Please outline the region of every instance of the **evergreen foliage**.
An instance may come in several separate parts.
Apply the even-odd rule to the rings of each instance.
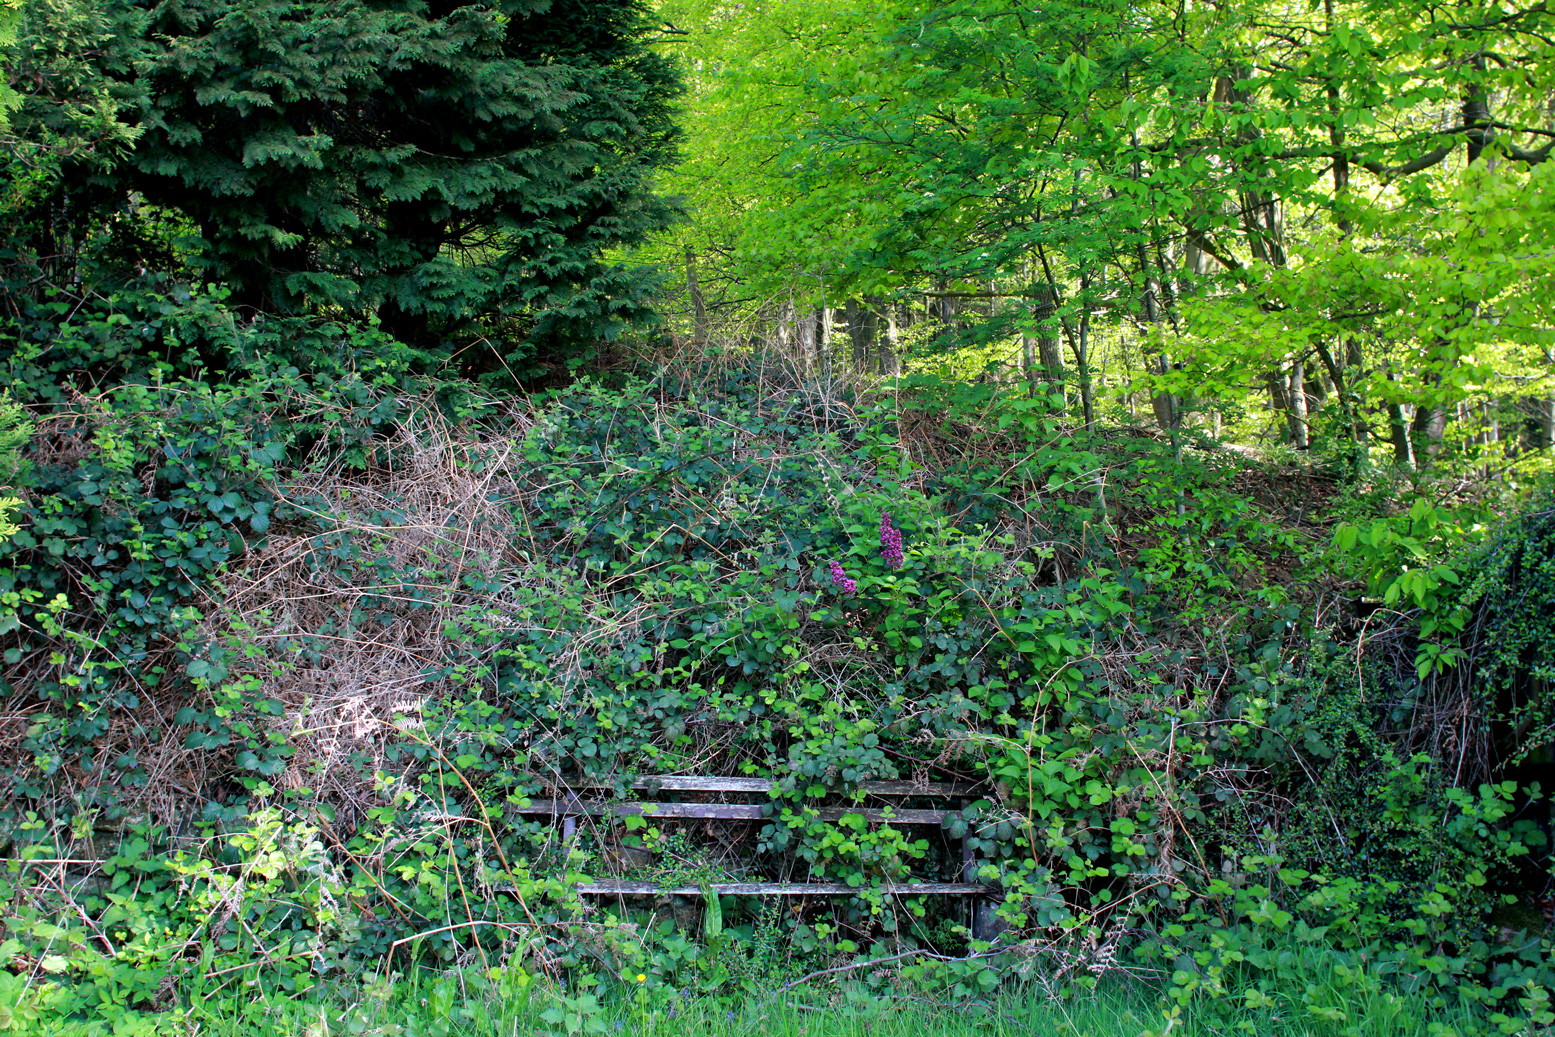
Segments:
[[[68,211],[101,226],[142,223],[162,213],[158,248],[117,256],[118,270],[100,267],[86,276],[124,279],[135,269],[197,274],[230,286],[238,316],[326,314],[376,319],[391,336],[416,347],[459,352],[463,367],[511,375],[538,348],[573,354],[650,317],[645,294],[652,280],[603,260],[605,249],[638,241],[673,218],[673,208],[652,194],[651,174],[673,156],[676,71],[645,44],[645,11],[636,0],[581,4],[521,0],[501,5],[325,2],[110,3],[86,10],[37,2],[13,66],[25,86],[28,68],[43,69],[18,118],[19,152],[61,139],[59,175],[34,192],[52,218]],[[61,254],[34,235],[32,253]]]
[[[16,38],[0,50],[5,55],[14,108],[7,131],[0,139],[9,160],[2,171],[10,185],[27,184],[29,192],[7,198],[6,210],[14,215],[46,183],[52,188],[67,188],[58,182],[59,162],[69,160],[76,167],[73,188],[54,197],[55,204],[70,208],[67,198],[87,187],[91,177],[125,155],[139,132],[132,120],[140,93],[134,84],[133,60],[142,19],[133,8],[123,4],[76,0],[24,0],[17,5]],[[7,246],[27,239],[28,219],[10,221],[3,239]]]
[[[475,318],[505,319],[508,337],[581,345],[619,319],[644,317],[641,283],[600,261],[603,248],[633,242],[666,223],[671,211],[649,194],[649,176],[672,155],[675,71],[643,45],[644,12],[637,0],[431,4],[400,2],[222,0],[150,5],[136,81],[144,91],[144,131],[127,182],[151,201],[188,213],[204,239],[199,263],[234,288],[237,303],[267,313],[295,313],[317,305],[378,314],[390,334],[422,346],[462,332],[468,346]]]
[[[35,428],[25,409],[10,400],[6,394],[0,392],[0,493],[13,489],[28,473],[30,464],[22,454]],[[12,517],[23,501],[13,495],[0,496],[0,542],[18,531]]]
[[[18,25],[20,18],[20,5],[18,0],[5,0],[0,6],[0,53],[16,42]],[[20,103],[20,95],[5,82],[0,81],[0,131],[8,130],[9,112]]]

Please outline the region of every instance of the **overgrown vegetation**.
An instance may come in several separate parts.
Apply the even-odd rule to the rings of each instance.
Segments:
[[[1039,100],[1079,186],[1059,221],[1091,238],[1021,237],[1014,187],[967,201],[966,224],[927,201],[871,248],[911,226],[928,242],[910,267],[848,247],[846,292],[1003,293],[1020,263],[1047,311],[946,312],[874,356],[894,313],[863,298],[710,305],[688,260],[685,327],[615,345],[647,312],[649,272],[613,267],[605,249],[637,243],[666,219],[647,174],[668,157],[675,78],[645,10],[621,5],[180,7],[28,1],[12,50],[1,335],[0,484],[0,648],[7,705],[0,717],[0,1031],[600,1032],[797,1026],[794,1013],[845,1008],[892,1027],[900,998],[954,1029],[1067,1025],[1076,1033],[1548,1033],[1555,1024],[1549,911],[1553,498],[1538,482],[1550,443],[1497,438],[1513,471],[1431,432],[1432,413],[1475,394],[1466,344],[1407,374],[1413,395],[1365,396],[1359,367],[1394,385],[1367,345],[1293,426],[1289,376],[1316,350],[1381,328],[1306,316],[1270,408],[1235,386],[1263,354],[1135,366],[1119,397],[1095,392],[1136,333],[1157,353],[1178,319],[1206,346],[1234,311],[1263,343],[1292,264],[1194,287],[1202,304],[1121,326],[1109,282],[1135,258],[1162,306],[1170,247],[1226,252],[1227,222],[1176,232],[1124,183],[1148,179],[1140,148],[1107,119],[1191,69],[1140,86],[1143,50],[1077,50]],[[606,811],[564,828],[552,802],[581,792],[631,804],[685,774],[757,778],[761,817],[719,821]],[[906,83],[917,25],[938,92],[960,90],[956,56],[998,13],[973,4],[925,21],[885,6],[864,38]],[[1482,303],[1445,308],[1421,334],[1457,341],[1529,316],[1537,290],[1502,272]],[[870,781],[974,785],[936,829],[879,813],[943,805],[927,794],[872,799]],[[1236,134],[1235,192],[1316,205]],[[1075,28],[1057,18],[1000,36],[994,56],[1020,65]],[[713,882],[835,882],[852,893],[789,898],[717,894]],[[811,303],[848,323],[853,364],[783,307]],[[776,264],[746,251],[717,276],[778,293]],[[992,928],[967,899],[900,892],[906,883],[982,882]],[[1395,459],[1367,429],[1396,413],[1422,430]],[[1333,422],[1336,433],[1258,449],[1228,439]],[[655,883],[660,894],[606,897],[578,887],[607,878]],[[1094,97],[1096,127],[1071,140],[1063,103]],[[1402,160],[1412,143],[1369,139],[1356,163]],[[1063,333],[1079,368],[1078,398],[1051,360]],[[1467,279],[1487,237],[1469,233],[1449,265]],[[1347,78],[1335,86],[1351,115],[1382,104]],[[855,202],[858,187],[828,165],[808,172]],[[240,155],[220,120],[253,107]],[[1427,48],[1473,88],[1483,67]],[[821,89],[825,61],[771,109]],[[772,11],[717,12],[763,32]],[[1510,34],[1531,40],[1542,16],[1521,11]],[[1328,199],[1335,220],[1387,220]],[[995,125],[969,96],[963,129]],[[1538,173],[1516,188],[1538,213]]]
[[[1123,431],[1063,429],[1050,401],[918,377],[883,395],[803,382],[785,364],[744,360],[520,402],[461,397],[456,427],[434,394],[208,394],[181,388],[76,415],[66,463],[40,455],[38,478],[60,488],[11,545],[11,579],[34,599],[70,601],[12,630],[10,680],[71,709],[32,711],[12,770],[16,961],[70,979],[77,1005],[158,1005],[197,974],[302,989],[366,962],[504,963],[543,975],[648,976],[654,991],[735,991],[819,967],[833,954],[918,948],[974,957],[910,969],[903,980],[971,995],[1030,968],[1063,985],[1115,966],[1170,976],[1184,1003],[1239,987],[1242,972],[1283,983],[1285,946],[1318,945],[1520,1020],[1542,1012],[1548,944],[1527,920],[1545,835],[1511,765],[1547,740],[1540,637],[1497,616],[1536,587],[1525,574],[1547,548],[1547,511],[1501,533],[1476,568],[1444,558],[1417,581],[1397,561],[1428,550],[1445,517],[1427,506],[1351,535],[1292,521],[1301,506],[1255,462],[1215,451],[1175,458],[1168,442]],[[634,777],[686,773],[751,774],[771,780],[768,820],[721,826],[627,818],[586,827],[574,843],[524,807],[559,790],[602,784],[627,800]],[[858,896],[796,910],[730,900],[715,927],[691,904],[583,905],[571,883],[613,873],[680,883],[767,877],[847,882]],[[989,792],[934,832],[819,818],[820,804],[858,802],[861,781],[987,779]],[[956,878],[963,835],[1009,929],[988,952],[941,905],[880,895],[892,882]],[[1409,611],[1314,627],[1342,590],[1330,549]],[[1508,657],[1519,661],[1495,702],[1475,693]],[[899,561],[881,548],[883,514],[903,538]],[[72,889],[78,860],[101,860],[100,877]],[[1468,606],[1436,592],[1475,575]],[[103,445],[157,462],[115,464]],[[66,587],[59,576],[91,565],[91,579]],[[147,557],[186,580],[151,579]],[[1304,473],[1302,495],[1336,489]]]

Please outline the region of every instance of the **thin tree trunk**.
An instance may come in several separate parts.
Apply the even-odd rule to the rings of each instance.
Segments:
[[[1333,391],[1333,386],[1324,368],[1319,364],[1315,368],[1308,366],[1305,384],[1308,400],[1309,409],[1323,409]]]
[[[1158,324],[1162,316],[1159,301],[1159,283],[1148,260],[1145,245],[1140,243],[1137,249],[1140,268],[1145,285],[1141,300],[1142,313],[1146,322],[1151,325]],[[1151,405],[1158,424],[1176,440],[1176,416],[1173,397],[1168,393],[1152,392]],[[1169,368],[1169,361],[1163,352],[1159,357],[1159,372],[1164,375]]]
[[[1310,445],[1308,420],[1309,410],[1305,382],[1305,363],[1300,359],[1295,359],[1290,370],[1289,391],[1290,410],[1289,415],[1292,441],[1297,449],[1306,450]]]
[[[824,305],[824,300],[819,312],[820,320],[820,333],[819,366],[823,377],[829,380],[831,376],[831,367],[833,359],[832,343],[833,335],[833,313],[831,307]]]
[[[688,247],[686,251],[686,277],[688,292],[693,309],[693,326],[695,340],[700,343],[708,340],[708,322],[705,304],[699,285],[696,256],[695,251]]]
[[[1555,397],[1544,397],[1536,400],[1536,432],[1533,445],[1535,449],[1548,450],[1555,446]]]
[[[1481,84],[1471,84],[1465,91],[1461,103],[1461,115],[1464,125],[1473,128],[1466,135],[1467,162],[1471,165],[1478,159],[1485,145],[1493,136],[1488,98]],[[1430,465],[1439,454],[1447,422],[1447,411],[1440,405],[1420,405],[1413,421],[1412,438],[1415,448],[1414,460],[1417,466]],[[1437,338],[1428,355],[1428,362],[1455,366],[1457,362],[1444,335]],[[1464,323],[1472,320],[1477,307],[1474,302],[1470,302],[1460,310]],[[1486,66],[1484,54],[1472,58],[1472,67],[1482,73]],[[1426,380],[1433,386],[1441,385],[1441,374],[1429,373]]]
[[[1320,342],[1315,347],[1330,386],[1329,393],[1336,399],[1352,442],[1365,445],[1369,439],[1368,427],[1360,411],[1360,400],[1352,388],[1354,381],[1362,376],[1360,361],[1361,357],[1359,344],[1352,338],[1345,341],[1344,356],[1348,366],[1341,367],[1339,361],[1326,345]]]
[[[855,370],[862,372],[870,370],[878,316],[858,299],[850,298],[845,301],[844,316],[851,345],[851,357]]]
[[[880,304],[885,314],[885,327],[878,351],[879,361],[878,373],[885,377],[893,377],[900,374],[900,333],[897,314],[897,304],[893,301]]]
[[[815,372],[819,367],[819,346],[817,333],[818,315],[815,310],[807,310],[796,319],[796,347],[802,367],[808,372]]]
[[[1415,465],[1409,426],[1402,403],[1396,400],[1390,400],[1387,405],[1395,465],[1411,468]],[[1388,383],[1396,383],[1396,377],[1390,370],[1387,374]]]
[[[1058,336],[1052,332],[1051,323],[1056,317],[1057,296],[1052,286],[1044,282],[1033,286],[1033,298],[1036,305],[1034,316],[1043,323],[1037,329],[1036,347],[1043,380],[1049,384],[1049,391],[1062,392],[1065,376],[1062,350]]]
[[[1270,398],[1270,408],[1283,419],[1283,428],[1280,434],[1280,443],[1290,443],[1293,439],[1292,407],[1290,401],[1288,373],[1282,369],[1277,369],[1266,376],[1266,385]]]
[[[1443,406],[1429,406],[1423,404],[1417,407],[1411,428],[1411,441],[1416,447],[1414,462],[1418,467],[1432,463],[1439,453],[1447,422],[1447,412]]]
[[[1123,367],[1122,380],[1123,395],[1120,401],[1126,409],[1131,419],[1137,419],[1138,415],[1133,386],[1133,357],[1128,345],[1126,335],[1119,334],[1119,349],[1121,362]]]
[[[1075,352],[1078,372],[1083,422],[1088,430],[1092,428],[1095,420],[1094,407],[1094,392],[1089,362],[1089,344],[1090,312],[1087,308],[1081,315]],[[1082,274],[1082,295],[1084,291],[1085,279]]]

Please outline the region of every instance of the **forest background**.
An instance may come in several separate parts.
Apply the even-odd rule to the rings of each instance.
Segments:
[[[147,1033],[197,1025],[263,1028],[317,1003],[325,1029],[390,1027],[351,1010],[433,1003],[430,1026],[478,1028],[475,994],[561,1032],[659,1026],[687,1007],[907,1003],[960,1017],[1008,1018],[1010,996],[1070,997],[1122,982],[1134,1032],[1543,1033],[1555,1025],[1549,922],[1555,514],[1546,488],[1555,440],[1552,172],[1555,18],[1542,3],[1315,2],[665,3],[21,0],[0,7],[6,63],[0,328],[3,650],[0,1030]],[[767,780],[761,819],[717,825],[606,812],[569,837],[542,805],[581,790],[631,804],[690,774]],[[868,788],[880,780],[976,786],[933,830],[893,823]],[[834,882],[856,893],[787,901],[716,894],[717,882]],[[974,906],[898,887],[975,878],[998,922],[973,926]],[[601,901],[577,887],[605,876],[704,891]]]

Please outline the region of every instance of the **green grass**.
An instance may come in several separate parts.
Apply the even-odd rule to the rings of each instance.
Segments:
[[[1240,991],[1213,1005],[1194,1002],[1170,1028],[1153,985],[1109,977],[1094,991],[1058,1000],[1028,989],[957,1006],[908,995],[883,998],[854,989],[781,992],[746,997],[735,1004],[710,998],[671,1003],[650,1001],[646,990],[595,1006],[587,995],[567,1001],[563,992],[539,987],[503,995],[489,987],[474,989],[468,976],[443,973],[389,986],[369,983],[302,1000],[225,991],[219,1000],[203,1001],[196,995],[183,1010],[156,1014],[124,1014],[110,1020],[41,1020],[17,1032],[62,1037],[198,1037],[525,1037],[532,1034],[594,1034],[603,1037],[801,1037],[1133,1037],[1168,1032],[1173,1037],[1459,1037],[1487,1033],[1485,1024],[1469,1010],[1443,1009],[1422,998],[1358,987],[1316,974],[1308,982],[1255,992]]]

